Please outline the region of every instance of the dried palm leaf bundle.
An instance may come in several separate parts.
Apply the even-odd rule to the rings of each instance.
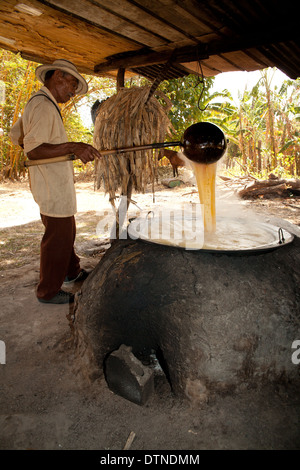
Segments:
[[[147,102],[150,87],[133,87],[131,88],[122,88],[114,95],[101,104],[96,116],[94,131],[94,145],[99,151],[120,148],[144,145],[159,142],[164,142],[167,134],[171,135],[172,125],[167,115],[173,103],[159,90],[154,93],[165,102],[163,106],[154,95]],[[103,182],[105,192],[109,194],[110,201],[113,205],[118,191],[127,196],[129,181],[137,192],[144,192],[149,181],[153,184],[157,175],[157,161],[160,150],[149,149],[104,156],[99,160],[95,162],[95,188],[99,189]]]

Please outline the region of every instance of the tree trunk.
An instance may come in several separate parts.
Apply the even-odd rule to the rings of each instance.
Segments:
[[[295,175],[300,177],[300,154],[297,152],[295,156]]]
[[[242,158],[243,165],[246,166],[247,162],[247,155],[245,149],[245,144],[243,132],[242,133],[243,129],[242,115],[240,110],[239,119],[239,126],[240,130],[239,141],[239,146]]]
[[[257,150],[257,170],[259,174],[260,174],[262,170],[262,166],[261,151],[262,141],[260,140],[258,141]]]
[[[270,85],[268,81],[267,73],[266,72],[263,76],[266,90],[267,104],[268,108],[268,130],[269,128],[268,136],[270,148],[271,155],[270,164],[270,168],[272,171],[275,167],[276,169],[277,162],[276,141],[275,137],[274,124],[274,113],[273,104],[272,100],[271,95]]]

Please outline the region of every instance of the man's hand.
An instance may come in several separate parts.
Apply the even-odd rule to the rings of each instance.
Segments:
[[[96,148],[89,144],[78,142],[80,143],[73,143],[74,147],[73,153],[84,163],[87,163],[94,160],[96,158],[101,158],[101,155]]]
[[[83,163],[87,163],[94,160],[96,158],[101,158],[101,154],[92,145],[80,142],[68,142],[60,144],[50,144],[46,143],[39,146],[27,153],[28,158],[31,160],[54,158],[71,154],[75,154]]]

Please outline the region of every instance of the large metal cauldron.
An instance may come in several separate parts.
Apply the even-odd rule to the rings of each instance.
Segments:
[[[132,240],[140,239],[146,242],[192,250],[198,250],[215,253],[238,254],[251,254],[265,252],[279,248],[293,241],[294,235],[281,227],[255,220],[241,218],[217,217],[217,228],[216,233],[207,237],[204,232],[201,214],[197,217],[191,212],[174,209],[167,212],[148,213],[131,221],[128,228],[128,234]]]

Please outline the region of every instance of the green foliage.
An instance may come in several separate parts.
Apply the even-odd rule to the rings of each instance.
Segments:
[[[290,80],[284,81],[281,87],[272,89],[271,84],[274,73],[273,69],[261,70],[261,77],[250,91],[245,91],[240,97],[239,107],[230,107],[222,117],[218,117],[223,129],[232,142],[238,145],[238,147],[231,147],[231,152],[228,151],[228,158],[239,160],[239,165],[244,168],[246,172],[251,172],[263,176],[271,171],[279,175],[284,173],[296,176],[300,174],[300,138],[299,113],[300,83],[299,79],[294,81]]]
[[[34,65],[30,62],[25,61],[18,55],[0,49],[1,64],[0,69],[0,79],[5,89],[5,100],[1,101],[0,106],[0,126],[1,130],[0,141],[0,167],[3,177],[9,177],[13,178],[18,177],[21,172],[25,172],[24,167],[22,171],[22,162],[24,159],[24,154],[20,147],[13,146],[8,135],[11,127],[22,113],[26,102],[30,95],[39,88],[34,80]]]
[[[175,135],[172,137],[176,140],[180,140],[186,128],[194,123],[205,120],[207,115],[206,108],[211,98],[209,91],[213,83],[213,79],[211,78],[206,79],[202,82],[200,78],[194,75],[189,75],[181,78],[163,81],[159,88],[173,103],[169,116],[172,124],[175,130]]]

